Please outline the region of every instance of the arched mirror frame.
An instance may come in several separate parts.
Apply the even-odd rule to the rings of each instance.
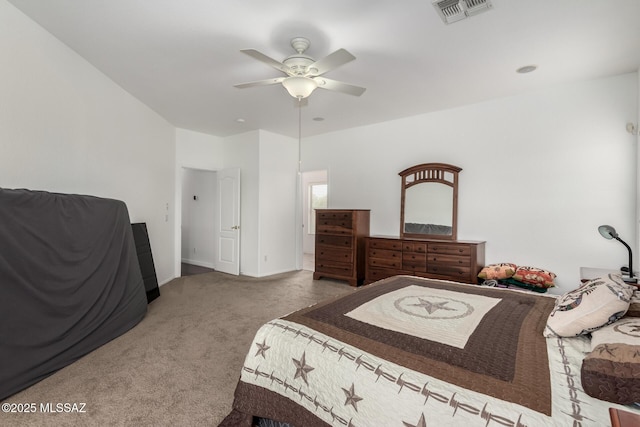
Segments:
[[[458,174],[462,169],[456,166],[442,163],[424,163],[408,168],[399,173],[402,179],[401,186],[401,215],[400,234],[401,238],[433,239],[444,240],[457,240],[457,210],[458,188]],[[452,199],[452,231],[450,235],[436,234],[427,234],[405,233],[405,204],[406,190],[413,186],[422,183],[440,183],[452,187],[453,192]]]

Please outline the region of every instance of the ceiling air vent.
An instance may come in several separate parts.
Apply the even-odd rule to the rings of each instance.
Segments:
[[[433,0],[433,4],[438,13],[445,24],[449,24],[466,18],[488,10],[492,7],[491,0]]]

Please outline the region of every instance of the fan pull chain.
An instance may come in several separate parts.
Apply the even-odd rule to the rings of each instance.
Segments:
[[[298,108],[299,112],[298,116],[298,172],[300,175],[301,171],[301,122],[302,102],[302,98],[298,98]]]

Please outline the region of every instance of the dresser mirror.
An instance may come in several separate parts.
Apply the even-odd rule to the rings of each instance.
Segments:
[[[402,238],[413,238],[451,240],[457,240],[457,210],[458,174],[462,169],[452,165],[441,163],[425,163],[406,169],[399,173],[402,179],[401,196],[401,227],[400,234]]]

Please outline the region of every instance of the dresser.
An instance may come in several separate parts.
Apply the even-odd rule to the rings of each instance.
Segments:
[[[352,286],[356,286],[364,281],[365,275],[365,239],[369,236],[370,210],[318,209],[316,213],[315,262],[314,281],[324,277],[345,280]]]
[[[484,267],[485,257],[485,242],[452,240],[448,241],[377,236],[373,236],[366,239],[365,261],[366,265],[365,284],[394,275],[409,275],[476,284],[479,271]]]

